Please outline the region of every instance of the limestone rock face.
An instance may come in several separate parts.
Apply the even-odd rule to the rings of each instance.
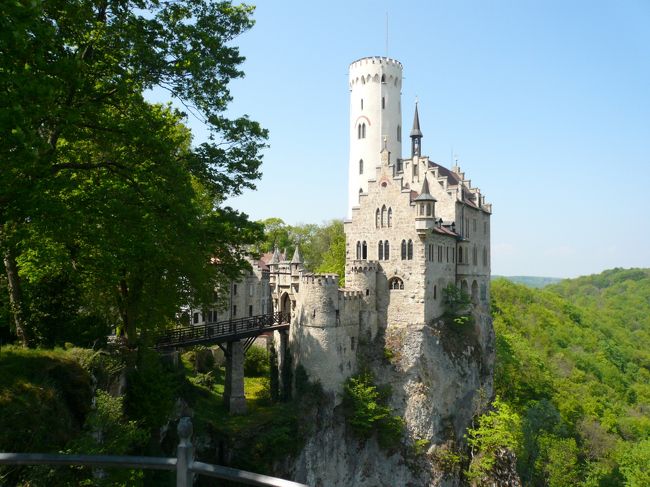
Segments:
[[[292,466],[293,478],[314,486],[459,486],[461,465],[449,461],[441,452],[458,451],[464,447],[464,434],[472,419],[492,395],[492,379],[494,356],[494,334],[490,317],[483,312],[475,312],[474,323],[462,325],[439,323],[431,325],[413,325],[402,327],[391,327],[368,342],[360,342],[360,364],[365,364],[372,372],[378,385],[388,385],[391,390],[391,405],[397,414],[404,418],[406,426],[402,441],[388,451],[380,448],[374,438],[364,442],[356,439],[346,427],[342,409],[333,398],[319,411],[313,434],[309,437],[303,450]],[[414,447],[418,440],[419,448]]]

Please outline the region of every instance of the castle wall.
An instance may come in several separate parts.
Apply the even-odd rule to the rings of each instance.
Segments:
[[[294,364],[303,366],[311,380],[318,380],[326,392],[334,392],[340,399],[345,379],[356,372],[356,349],[358,345],[360,315],[363,305],[362,292],[338,290],[338,275],[314,276],[308,275],[301,278],[299,292],[295,294],[296,304],[292,319],[289,344]]]

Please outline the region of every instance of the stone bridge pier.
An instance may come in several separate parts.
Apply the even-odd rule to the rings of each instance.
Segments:
[[[226,407],[230,414],[238,415],[247,413],[247,408],[244,387],[244,363],[246,351],[250,348],[254,340],[243,340],[230,341],[220,346],[224,352],[226,369],[225,374],[224,394],[223,399]],[[289,397],[285,392],[291,388],[291,384],[284,384],[283,378],[286,374],[281,373],[284,367],[290,366],[286,360],[288,344],[288,332],[285,330],[279,330],[280,338],[280,347],[278,361],[280,381],[281,397]]]

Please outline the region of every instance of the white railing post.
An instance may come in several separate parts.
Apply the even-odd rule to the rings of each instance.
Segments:
[[[193,431],[193,427],[189,417],[182,417],[179,421],[177,429],[178,435],[180,440],[177,449],[177,476],[176,487],[192,487],[193,481],[193,476],[190,470],[193,460],[193,447],[191,443],[191,438]]]

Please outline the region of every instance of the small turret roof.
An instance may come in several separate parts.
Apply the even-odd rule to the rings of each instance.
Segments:
[[[437,201],[430,193],[428,181],[425,176],[424,181],[420,195],[413,200],[414,201]]]
[[[275,247],[274,250],[273,255],[269,264],[279,264],[280,260],[280,256],[277,247]]]
[[[419,117],[418,112],[418,104],[416,100],[413,126],[410,134],[410,138],[423,137],[423,135],[420,129]]]
[[[297,244],[295,248],[294,254],[291,261],[292,264],[301,264],[303,263],[303,259],[300,252],[299,247]]]

